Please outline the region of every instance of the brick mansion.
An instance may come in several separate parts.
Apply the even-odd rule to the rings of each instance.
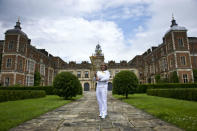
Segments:
[[[46,51],[45,49],[38,49],[31,44],[31,39],[28,38],[27,34],[23,32],[20,25],[20,21],[17,21],[13,29],[10,29],[5,32],[5,39],[0,41],[0,60],[1,64],[0,71],[0,81],[2,86],[21,85],[29,86],[33,86],[34,82],[34,75],[35,71],[40,72],[41,78],[41,85],[52,85],[53,80],[56,75],[60,72],[67,71],[72,73],[76,75],[79,79],[81,83],[84,90],[87,91],[95,88],[96,83],[93,80],[93,76],[95,71],[99,70],[99,66],[104,60],[104,55],[99,44],[96,47],[95,52],[90,58],[90,63],[87,61],[82,61],[80,64],[73,61],[71,61],[68,63],[64,62],[60,57],[54,56]],[[111,77],[109,83],[109,90],[113,89],[112,88],[112,80],[116,73],[122,70],[129,70],[134,72],[139,79],[140,83],[155,83],[155,75],[159,75],[163,78],[168,78],[171,76],[172,72],[176,71],[178,76],[181,83],[193,82],[193,69],[197,69],[197,37],[187,37],[187,29],[178,25],[174,19],[172,19],[172,23],[169,30],[166,33],[163,38],[163,42],[157,47],[152,47],[145,52],[141,55],[138,55],[128,62],[126,61],[120,61],[120,63],[116,63],[115,61],[109,61],[106,63],[111,74]]]

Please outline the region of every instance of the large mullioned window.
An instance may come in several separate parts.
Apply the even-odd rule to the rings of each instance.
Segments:
[[[89,72],[87,71],[85,71],[85,78],[89,78]]]
[[[186,61],[185,56],[181,56],[180,59],[181,65],[186,65]]]
[[[187,74],[183,74],[183,81],[184,83],[188,83],[188,78]]]

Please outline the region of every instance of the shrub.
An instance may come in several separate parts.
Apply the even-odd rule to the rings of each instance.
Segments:
[[[80,88],[79,86],[79,88],[78,95],[82,95],[83,93],[82,85],[79,83]]]
[[[170,81],[172,83],[179,83],[179,79],[176,71],[175,71],[171,74]]]
[[[193,72],[194,82],[197,83],[197,69],[193,69]]]
[[[55,90],[55,92],[58,96],[63,97],[66,99],[68,99],[74,97],[78,94],[82,92],[81,90],[80,92],[81,84],[77,77],[71,73],[69,72],[62,72],[58,74],[55,78],[53,83]]]
[[[190,100],[197,101],[197,88],[174,88],[172,89],[148,89],[147,92],[148,95],[158,96],[162,97],[173,98],[177,99]]]
[[[160,83],[158,84],[144,84],[138,85],[138,88],[136,90],[137,93],[146,93],[147,89],[163,89],[170,88],[168,89],[177,88],[197,88],[197,83],[183,83],[185,84],[181,83]]]
[[[129,71],[121,71],[117,74],[116,74],[113,80],[113,91],[112,89],[113,94],[125,95],[126,98],[128,98],[128,94],[130,94],[134,93],[136,89],[138,84],[138,80],[136,76],[133,72]]]
[[[52,86],[11,86],[7,87],[0,87],[0,90],[44,90],[45,91],[47,95],[53,95],[54,93],[54,87]]]
[[[37,71],[35,71],[34,76],[34,86],[40,86],[41,78],[41,76],[39,72]]]
[[[139,84],[141,85],[137,85],[139,86],[137,87],[135,92],[138,93],[146,93],[148,86],[148,84]]]
[[[7,101],[11,101],[25,99],[34,98],[45,97],[46,94],[45,91],[41,90],[0,90],[0,102]]]
[[[160,75],[156,75],[155,77],[156,83],[159,83],[160,81]]]

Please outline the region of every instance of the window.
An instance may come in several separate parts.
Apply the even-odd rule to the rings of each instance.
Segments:
[[[23,61],[21,60],[19,60],[19,70],[22,71],[23,69]]]
[[[34,69],[35,65],[34,61],[30,60],[28,60],[27,63],[27,71],[30,73],[34,73]]]
[[[183,81],[184,83],[188,83],[188,78],[187,74],[183,74]]]
[[[6,67],[9,68],[12,66],[12,64],[11,66],[12,62],[11,58],[8,58],[7,60]]]
[[[174,63],[174,61],[172,57],[170,60],[170,67],[173,67]]]
[[[10,80],[10,78],[8,77],[6,77],[4,82],[5,86],[9,86]]]
[[[168,50],[171,50],[172,48],[172,44],[170,43],[168,43]]]
[[[180,37],[178,40],[178,45],[179,47],[183,47],[184,46],[183,41],[182,37],[181,39]]]
[[[34,76],[26,76],[26,85],[29,86],[33,86],[34,84]]]
[[[87,71],[85,71],[85,78],[89,78],[89,72]]]
[[[19,47],[19,51],[22,52],[24,52],[25,48],[24,44],[21,43]]]
[[[181,57],[180,61],[181,59],[181,65],[186,65],[186,63],[185,56],[181,56],[180,59]]]
[[[40,67],[40,74],[44,76],[45,74],[45,65],[41,64]]]
[[[167,65],[166,58],[163,58],[162,66],[164,72],[165,71],[167,70]]]
[[[80,78],[81,78],[81,71],[78,71],[77,73],[77,77]]]
[[[8,50],[12,50],[14,45],[14,41],[10,41],[8,44]]]

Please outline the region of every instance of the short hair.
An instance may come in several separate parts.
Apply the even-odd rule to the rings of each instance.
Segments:
[[[101,63],[100,67],[102,65],[106,66],[105,67],[105,70],[107,70],[107,65],[105,63]]]

